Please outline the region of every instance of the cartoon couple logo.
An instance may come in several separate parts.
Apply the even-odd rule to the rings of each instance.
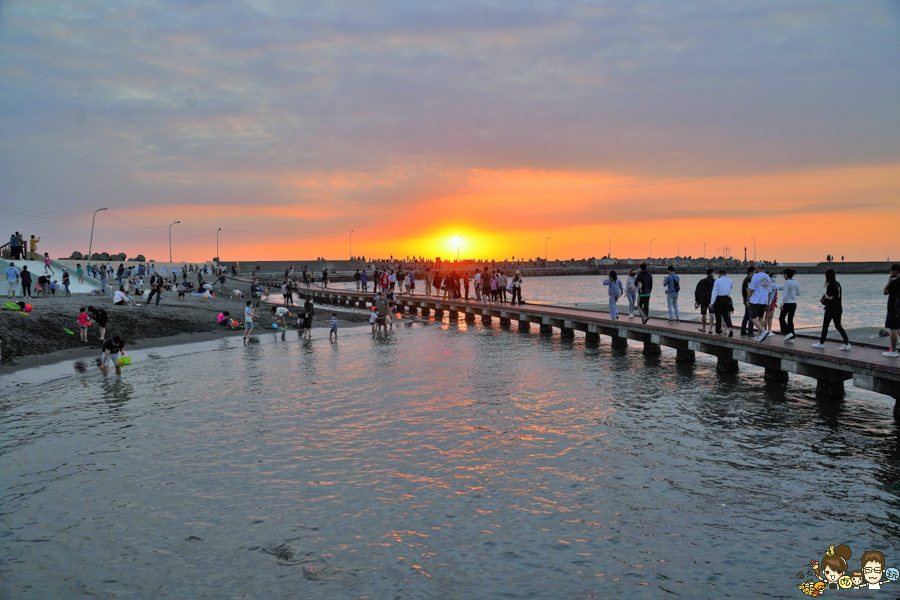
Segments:
[[[800,585],[799,589],[806,595],[817,596],[828,590],[880,590],[883,586],[900,578],[900,571],[895,568],[887,568],[884,554],[879,551],[871,550],[863,553],[860,559],[861,568],[850,571],[849,562],[852,556],[851,547],[843,545],[831,546],[820,563],[814,559],[810,561],[810,571],[798,573],[797,578],[810,577],[810,580]]]

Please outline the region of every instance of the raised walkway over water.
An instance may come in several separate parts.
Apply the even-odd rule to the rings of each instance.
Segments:
[[[813,349],[807,339],[799,339],[793,344],[785,343],[782,336],[771,336],[761,344],[748,338],[714,336],[697,331],[697,322],[668,322],[653,317],[645,325],[638,319],[610,320],[608,313],[567,307],[529,304],[515,306],[461,299],[446,300],[424,295],[397,295],[396,300],[398,312],[432,317],[441,321],[445,315],[452,321],[462,317],[471,323],[480,317],[486,324],[497,318],[501,326],[508,326],[515,320],[520,330],[530,330],[533,324],[543,333],[553,333],[556,329],[563,338],[573,338],[576,330],[585,332],[587,343],[599,343],[601,336],[609,337],[613,347],[628,347],[628,340],[642,342],[644,355],[659,355],[663,346],[676,349],[676,362],[694,362],[696,351],[717,357],[717,371],[725,373],[737,373],[741,362],[765,368],[766,381],[788,381],[790,373],[817,379],[817,394],[826,397],[841,397],[844,393],[844,382],[851,379],[854,386],[890,396],[897,400],[893,414],[900,420],[900,359],[882,356],[883,348],[855,345],[851,351],[840,351],[836,343],[828,343],[824,349]],[[372,305],[376,294],[343,289],[324,289],[313,287],[298,289],[300,297],[310,297],[319,303],[366,308]]]

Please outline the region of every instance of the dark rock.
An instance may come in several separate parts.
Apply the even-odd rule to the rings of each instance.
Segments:
[[[69,258],[69,260],[82,260],[84,257],[84,255],[78,251],[74,251]]]

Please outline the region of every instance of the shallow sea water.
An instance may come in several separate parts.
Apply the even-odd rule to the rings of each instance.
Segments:
[[[44,383],[26,383],[0,391],[0,483],[2,511],[0,598],[519,598],[800,597],[797,574],[832,545],[847,543],[853,550],[852,566],[866,549],[883,550],[892,566],[900,560],[900,435],[889,398],[850,388],[843,403],[819,403],[812,380],[793,378],[789,384],[764,384],[760,370],[750,367],[733,376],[716,375],[714,360],[701,357],[692,367],[674,363],[674,353],[644,358],[638,346],[621,349],[480,324],[412,323],[407,321],[390,335],[373,337],[366,328],[345,331],[335,345],[320,331],[311,342],[264,332],[246,348],[236,338],[138,355],[121,379],[100,377],[95,366]]]

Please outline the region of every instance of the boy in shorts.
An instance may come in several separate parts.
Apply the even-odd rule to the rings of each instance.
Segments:
[[[330,328],[330,340],[333,338],[336,342],[338,329],[338,324],[337,313],[333,313],[330,322],[331,327]]]
[[[255,316],[255,311],[252,305],[253,303],[250,299],[246,303],[245,311],[244,328],[244,334],[243,339],[246,340],[251,336],[254,325],[253,317]]]

